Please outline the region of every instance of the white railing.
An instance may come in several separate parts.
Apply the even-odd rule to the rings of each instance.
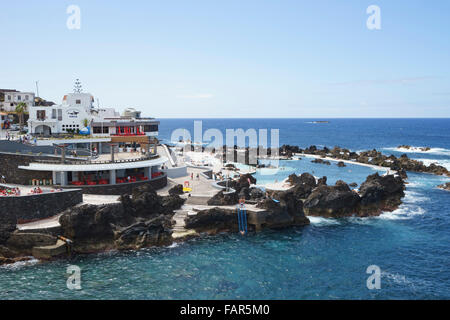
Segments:
[[[173,158],[171,153],[168,147],[166,147],[168,146],[164,144],[162,145],[167,155],[170,162],[173,167],[176,167],[177,165],[174,159]]]

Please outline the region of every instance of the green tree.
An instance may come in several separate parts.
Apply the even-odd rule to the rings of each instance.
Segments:
[[[23,129],[24,121],[24,116],[27,106],[24,102],[21,102],[16,106],[15,111],[17,113],[19,117],[19,123],[21,131]]]

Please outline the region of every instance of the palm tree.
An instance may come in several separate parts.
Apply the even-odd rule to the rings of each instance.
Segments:
[[[23,127],[24,113],[25,113],[27,105],[23,102],[19,102],[21,103],[18,103],[15,109],[15,112],[18,114],[19,118],[19,122],[20,128],[22,131]]]

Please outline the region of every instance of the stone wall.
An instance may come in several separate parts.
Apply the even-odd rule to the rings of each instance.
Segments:
[[[78,190],[67,190],[59,192],[38,194],[34,195],[27,195],[16,197],[0,197],[0,216],[2,216],[2,220],[29,221],[47,218],[62,212],[67,209],[80,203],[83,201],[81,190],[77,189]]]
[[[19,170],[18,166],[27,166],[31,162],[35,162],[39,159],[44,160],[55,160],[55,157],[46,156],[30,155],[22,154],[4,153],[0,153],[0,175],[4,175],[7,183],[26,185],[29,185],[32,179],[45,180],[52,179],[52,172],[39,171],[32,171],[20,169]]]
[[[146,184],[150,185],[156,190],[163,188],[167,185],[167,177],[168,176],[164,175],[153,179],[145,181],[139,181],[132,183],[125,183],[113,185],[101,185],[85,186],[66,186],[63,188],[67,189],[74,188],[81,189],[83,194],[113,195],[120,195],[124,194],[131,193],[133,189],[142,186]]]

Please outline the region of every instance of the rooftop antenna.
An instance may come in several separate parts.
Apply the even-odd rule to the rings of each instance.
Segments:
[[[76,79],[74,86],[74,93],[82,93],[83,89],[82,91],[82,86],[80,80],[78,79]]]
[[[39,97],[39,87],[38,86],[39,80],[37,81],[35,81],[36,87],[37,97]]]

